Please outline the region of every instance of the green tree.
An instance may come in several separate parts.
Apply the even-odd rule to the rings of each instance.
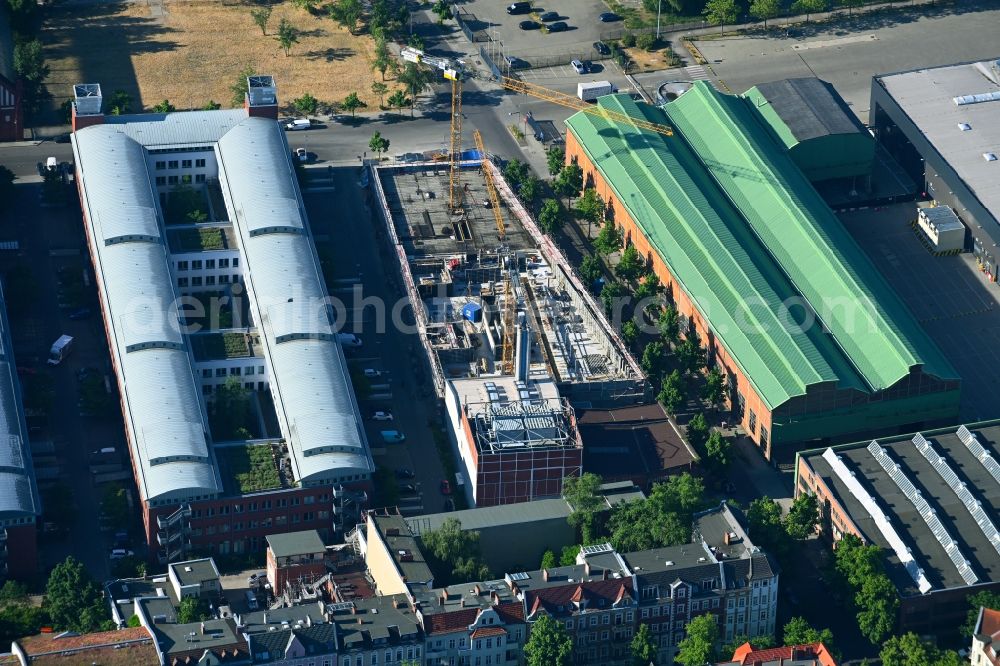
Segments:
[[[728,468],[732,458],[732,442],[727,438],[723,437],[719,431],[712,431],[709,435],[705,443],[705,454],[712,468],[719,474],[723,474]]]
[[[451,5],[444,0],[437,0],[432,6],[431,10],[438,18],[437,22],[440,26],[446,20],[452,17]]]
[[[573,640],[567,633],[562,624],[554,620],[546,614],[542,614],[538,620],[531,627],[530,637],[524,647],[524,653],[526,657],[528,666],[572,666]]]
[[[311,93],[306,93],[301,96],[292,100],[292,106],[299,114],[306,115],[312,115],[316,113],[320,102]]]
[[[709,435],[709,427],[707,421],[702,413],[698,413],[691,418],[686,427],[686,432],[688,440],[695,449],[701,451]]]
[[[568,199],[568,205],[572,207],[572,199],[580,194],[583,189],[583,172],[581,167],[576,164],[568,164],[561,170],[553,183],[553,188],[557,194]],[[603,212],[603,201],[602,203],[602,214]]]
[[[361,0],[339,0],[334,4],[330,5],[328,9],[330,17],[340,25],[348,30],[351,34],[355,34],[358,24],[363,12],[363,8]]]
[[[736,0],[706,0],[704,11],[704,15],[707,21],[712,25],[720,25],[723,33],[725,25],[734,23],[739,13],[739,9]]]
[[[607,256],[617,251],[622,246],[622,235],[620,231],[613,222],[609,221],[602,226],[600,232],[593,242],[594,249],[603,255]]]
[[[297,7],[305,10],[310,11],[314,8],[318,1],[319,0],[292,0],[293,4]]]
[[[250,403],[249,392],[238,378],[230,377],[226,382],[217,388],[213,395],[209,410],[213,428],[215,439],[223,441],[236,438],[238,429],[247,423],[250,415]]]
[[[802,493],[793,500],[788,516],[784,520],[785,529],[789,537],[796,540],[804,540],[813,534],[820,518],[818,501],[815,495],[807,493]]]
[[[591,287],[602,277],[603,272],[600,261],[591,254],[583,258],[579,267],[579,273],[587,286]]]
[[[650,51],[654,49],[657,43],[656,36],[652,33],[646,33],[637,34],[636,41],[636,46],[641,49],[646,51]]]
[[[425,531],[420,538],[428,563],[436,578],[447,584],[467,582],[471,580],[483,580],[489,576],[489,571],[482,559],[480,551],[480,536],[478,531],[462,531],[460,520],[449,518],[444,521],[439,529]]]
[[[666,349],[660,341],[654,341],[647,344],[644,350],[640,362],[640,366],[644,373],[651,379],[655,380],[660,378],[664,371]]]
[[[379,96],[379,104],[380,108],[384,108],[384,96],[388,91],[388,87],[385,83],[381,82],[373,82],[371,88],[373,93]]]
[[[561,225],[561,208],[557,199],[548,198],[543,201],[538,217],[539,226],[544,233],[551,235],[557,231]]]
[[[101,513],[108,518],[108,522],[118,530],[127,529],[131,512],[129,506],[125,487],[114,484],[107,484],[102,491],[101,502]]]
[[[856,589],[860,587],[864,580],[883,572],[881,549],[876,545],[864,545],[860,539],[852,534],[848,534],[838,541],[835,552],[835,568],[843,580],[851,587]]]
[[[795,0],[791,6],[791,11],[800,14],[805,14],[807,23],[810,18],[810,14],[825,11],[827,8],[827,0]]]
[[[547,166],[550,176],[557,176],[563,168],[565,163],[565,150],[559,146],[551,146],[546,152]]]
[[[403,90],[396,90],[390,96],[387,101],[390,107],[398,109],[401,113],[402,108],[412,105],[412,100],[408,98]]]
[[[849,17],[853,15],[853,8],[859,8],[864,5],[864,0],[838,0],[839,4],[844,7],[848,8],[849,12]]]
[[[803,617],[792,617],[784,626],[783,631],[783,644],[792,646],[809,644],[821,642],[829,649],[833,649],[833,636],[831,631],[827,628],[820,630],[814,629]]]
[[[379,131],[375,131],[372,136],[368,145],[370,150],[372,150],[380,160],[382,154],[388,151],[390,144],[389,139],[383,138]]]
[[[719,633],[716,615],[709,613],[694,617],[687,625],[686,629],[687,635],[678,645],[678,651],[674,661],[684,666],[703,666],[709,662],[714,662],[716,657],[715,646]]]
[[[725,376],[718,368],[713,368],[707,373],[705,383],[702,394],[703,397],[709,404],[714,406],[720,404],[725,396],[726,381]]]
[[[734,653],[739,647],[748,642],[756,649],[761,650],[775,647],[775,641],[773,636],[765,635],[752,637],[745,635],[735,635],[732,640],[724,643],[721,651],[722,655]]]
[[[892,636],[886,640],[879,654],[883,666],[933,666],[940,656],[936,647],[922,639],[911,631],[899,636]]]
[[[864,636],[875,645],[879,644],[892,634],[894,629],[899,605],[899,601],[895,587],[886,575],[883,573],[864,580],[855,597],[855,605],[858,609],[857,617],[859,629]]]
[[[588,238],[590,231],[590,225],[595,224],[601,225],[604,217],[605,204],[602,198],[594,188],[587,188],[577,203],[576,208],[579,217],[588,222]],[[560,190],[559,182],[566,182],[563,176],[564,170],[560,174],[556,182],[556,193],[565,196],[566,190]]]
[[[138,615],[134,614],[129,617],[127,624],[128,628],[136,628],[141,626],[141,620]]]
[[[699,373],[706,363],[706,354],[704,349],[700,345],[694,336],[689,336],[678,345],[676,350],[678,361],[685,371],[694,375]]]
[[[572,544],[574,545],[565,546],[560,553],[559,566],[571,566],[575,564],[577,556],[581,550],[581,546],[578,544]]]
[[[621,279],[629,281],[637,279],[645,268],[643,261],[634,245],[629,245],[623,250],[618,263],[615,269],[616,275]]]
[[[695,511],[701,508],[704,503],[704,484],[702,479],[685,472],[679,475],[670,477],[665,483],[661,484],[665,503],[668,510],[682,514],[688,522]],[[655,494],[656,486],[652,492]]]
[[[787,551],[788,543],[788,537],[782,521],[782,512],[779,504],[766,495],[752,501],[746,514],[751,540],[756,544],[780,557]]]
[[[509,161],[504,167],[502,173],[503,177],[513,189],[517,189],[522,182],[529,176],[529,170],[528,165],[515,158]]]
[[[621,336],[626,345],[631,348],[638,339],[639,335],[639,328],[635,321],[629,320],[622,324],[621,332]]]
[[[541,194],[541,184],[540,180],[532,175],[528,175],[525,179],[521,181],[517,191],[518,194],[530,210],[534,210],[534,203]]]
[[[540,565],[540,569],[550,569],[558,566],[558,562],[555,553],[551,550],[546,550],[543,554]]]
[[[630,646],[630,652],[632,656],[634,666],[649,666],[649,664],[655,664],[657,660],[657,644],[652,635],[648,624],[642,623],[632,639]]]
[[[250,12],[253,22],[262,30],[262,35],[267,36],[267,27],[272,11],[272,7],[267,6],[250,9]]]
[[[54,567],[47,582],[44,606],[56,629],[83,632],[97,631],[109,617],[108,610],[102,598],[101,592],[79,561],[71,556]]]
[[[236,108],[244,106],[245,98],[248,91],[248,78],[255,75],[255,69],[249,64],[242,68],[233,84],[229,87],[232,94],[231,103],[232,107]]]
[[[282,18],[279,24],[276,39],[287,57],[289,56],[291,47],[299,42],[300,31],[296,28],[286,19]]]
[[[37,634],[43,626],[51,623],[45,610],[29,603],[25,599],[0,605],[0,639],[5,645],[23,637]]]
[[[213,100],[209,100],[200,110],[216,110],[221,109],[221,104]]]
[[[621,299],[627,296],[627,290],[623,285],[617,282],[609,282],[604,284],[600,294],[601,301],[605,308],[605,311],[608,316],[612,316]]]
[[[659,300],[653,300],[662,293],[663,289],[658,276],[652,272],[648,272],[636,289],[635,294],[637,301],[650,301],[645,307],[647,313],[654,312],[660,310],[661,306]]]
[[[674,415],[681,409],[686,401],[684,394],[682,377],[678,371],[674,370],[664,378],[661,389],[657,397],[658,400],[669,414]]]
[[[0,590],[0,604],[5,604],[21,602],[26,602],[28,599],[28,591],[25,585],[19,581],[7,580]]]
[[[430,86],[430,77],[428,72],[414,63],[408,62],[401,73],[398,75],[397,79],[405,88],[411,100],[410,106],[412,117],[414,101],[420,93]]]
[[[180,624],[185,624],[204,621],[210,618],[206,601],[197,597],[185,597],[179,603],[177,615],[177,622]]]
[[[356,92],[350,92],[341,104],[341,108],[351,113],[352,117],[354,117],[357,110],[363,108],[367,107],[367,104],[362,101],[358,96]]]
[[[965,638],[970,638],[974,632],[981,607],[996,610],[1000,610],[1000,593],[988,590],[984,590],[968,596],[969,609],[966,621],[961,631],[961,635]]]
[[[130,113],[132,103],[132,97],[122,89],[116,89],[112,94],[108,100],[108,108],[111,115],[121,115]],[[240,103],[242,106],[242,98]]]
[[[153,107],[152,110],[155,113],[170,113],[176,111],[176,108],[166,98]]]
[[[374,57],[372,64],[373,69],[380,72],[383,83],[385,80],[385,75],[390,66],[390,63],[393,62],[391,53],[384,37],[379,37],[375,39]]]
[[[672,345],[678,343],[680,336],[679,315],[675,307],[668,302],[664,307],[660,315],[658,322],[658,329],[665,342]]]
[[[764,21],[764,28],[767,29],[767,21],[776,17],[780,14],[782,6],[780,0],[751,0],[749,11],[750,15],[756,19]]]
[[[13,59],[13,66],[16,74],[26,80],[33,83],[40,83],[49,75],[49,69],[44,60],[43,49],[41,41],[37,39],[16,41],[14,48]]]
[[[604,500],[600,490],[602,481],[599,475],[589,472],[577,477],[568,477],[563,480],[562,496],[569,503],[573,510],[568,519],[569,524],[580,530],[584,543],[590,543],[595,536],[595,520],[598,513],[604,506]]]

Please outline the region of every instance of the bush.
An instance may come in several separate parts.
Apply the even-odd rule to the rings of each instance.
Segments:
[[[637,36],[636,39],[636,46],[644,50],[649,51],[653,50],[656,45],[656,36],[652,33],[644,33]]]
[[[621,41],[622,46],[626,48],[630,48],[635,46],[637,41],[636,36],[632,33],[627,33],[622,36]]]

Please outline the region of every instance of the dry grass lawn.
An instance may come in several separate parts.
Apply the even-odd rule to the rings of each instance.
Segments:
[[[106,99],[116,88],[127,91],[138,106],[148,109],[166,98],[179,109],[200,108],[211,99],[228,108],[232,98],[230,87],[246,64],[260,73],[274,75],[281,101],[285,103],[308,92],[323,102],[341,101],[353,90],[373,109],[377,109],[378,99],[371,91],[371,83],[381,77],[371,69],[373,42],[368,35],[352,36],[328,17],[315,17],[286,1],[274,5],[266,37],[251,19],[251,4],[230,0],[163,0],[164,15],[155,17],[147,2],[99,4],[56,8],[44,31],[46,60],[52,72],[46,82],[55,108],[72,95],[73,83],[100,83]],[[287,58],[274,36],[281,18],[287,18],[302,34]]]

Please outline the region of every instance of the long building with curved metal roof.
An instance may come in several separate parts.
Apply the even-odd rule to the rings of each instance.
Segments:
[[[355,505],[362,504],[374,467],[315,250],[284,134],[276,121],[270,77],[253,77],[251,97],[271,86],[271,103],[262,111],[249,103],[246,109],[103,117],[99,85],[77,86],[72,140],[86,231],[120,395],[127,437],[150,545],[165,560],[177,559],[195,548],[223,554],[256,550],[268,533],[314,528],[328,534],[346,518],[335,504],[356,489]],[[255,433],[223,423],[210,407],[220,386],[216,377],[238,389],[266,393],[275,412],[278,429]],[[233,306],[226,324],[197,319],[198,306],[245,301],[248,307]],[[178,215],[176,202],[194,198],[200,213]],[[211,357],[212,336],[222,349],[243,346],[231,357]]]
[[[955,371],[785,151],[774,140],[748,100],[720,93],[701,82],[661,109],[618,95],[601,97],[597,104],[642,121],[670,125],[676,132],[669,137],[581,112],[568,119],[567,159],[577,161],[613,210],[614,220],[671,291],[680,312],[709,350],[709,359],[728,373],[734,411],[746,432],[770,458],[772,446],[913,429],[957,419],[960,380]]]

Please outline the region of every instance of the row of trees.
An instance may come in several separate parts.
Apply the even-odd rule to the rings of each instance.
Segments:
[[[860,632],[875,645],[881,643],[889,637],[895,625],[899,602],[895,587],[885,573],[881,549],[876,545],[864,545],[860,539],[853,535],[846,535],[838,544],[835,554],[835,569],[840,588],[851,590],[854,596],[849,601],[855,612]]]
[[[705,3],[704,16],[711,25],[720,25],[724,29],[725,25],[735,23],[744,9],[743,4],[737,0],[709,0]],[[805,14],[807,22],[811,14],[826,11],[834,6],[846,7],[851,15],[854,8],[859,8],[865,4],[865,0],[836,0],[832,3],[828,0],[794,0],[789,7],[792,14]],[[764,27],[767,28],[767,21],[776,18],[784,13],[784,3],[780,0],[750,0],[746,10],[750,17],[764,22]]]

